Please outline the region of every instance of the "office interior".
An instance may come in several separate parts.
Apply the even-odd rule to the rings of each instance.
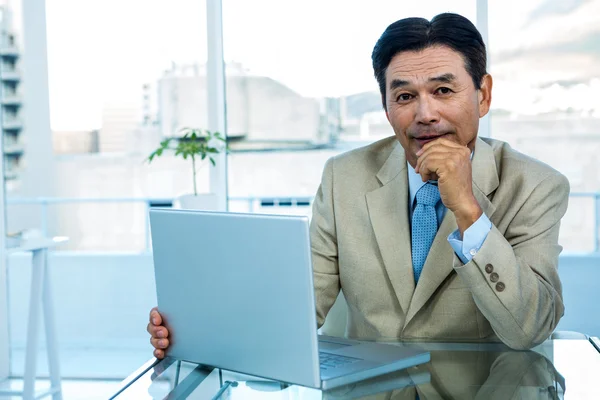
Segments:
[[[556,340],[584,341],[600,335],[600,101],[597,95],[600,84],[600,1],[517,0],[462,0],[425,2],[314,0],[299,2],[271,0],[176,0],[168,2],[133,0],[5,0],[0,2],[0,118],[2,149],[0,201],[0,398],[23,398],[28,365],[35,359],[34,393],[66,399],[106,399],[121,390],[126,379],[154,359],[146,328],[150,309],[157,305],[148,210],[160,207],[181,207],[194,196],[201,199],[193,207],[232,212],[311,216],[313,200],[327,159],[392,135],[372,71],[370,55],[375,42],[389,23],[408,16],[431,17],[443,12],[456,12],[471,20],[483,36],[488,52],[488,71],[495,77],[492,111],[480,121],[479,135],[506,141],[513,147],[554,167],[569,179],[571,190],[567,212],[561,223],[559,269],[566,311],[556,329]],[[187,127],[221,134],[228,142],[212,141],[217,151],[195,165],[167,149],[149,162],[149,157],[167,140],[178,144]],[[344,303],[337,303],[329,318],[329,333],[344,336],[346,320]],[[290,398],[317,398],[320,394],[299,388],[277,389]],[[241,385],[238,398],[261,395]],[[590,364],[600,369],[597,359],[584,352]],[[27,352],[28,343],[35,343],[35,350]]]

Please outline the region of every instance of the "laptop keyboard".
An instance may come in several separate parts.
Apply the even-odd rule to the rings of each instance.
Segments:
[[[320,364],[320,369],[325,370],[340,367],[338,366],[343,366],[357,362],[362,360],[355,358],[342,356],[323,352],[319,352]]]

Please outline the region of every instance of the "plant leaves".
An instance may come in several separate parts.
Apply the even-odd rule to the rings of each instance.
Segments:
[[[166,150],[174,151],[174,155],[185,160],[191,157],[194,164],[197,156],[202,160],[209,158],[210,163],[216,167],[216,160],[212,155],[218,154],[222,151],[227,153],[229,149],[227,142],[227,138],[222,135],[218,132],[212,132],[206,129],[184,127],[179,129],[180,134],[179,137],[173,137],[167,138],[161,141],[159,147],[147,157],[146,161],[150,163],[156,158],[162,156]],[[214,139],[226,144],[224,147],[220,145],[212,146],[211,143],[215,144]],[[175,140],[176,145],[171,147],[172,140]]]

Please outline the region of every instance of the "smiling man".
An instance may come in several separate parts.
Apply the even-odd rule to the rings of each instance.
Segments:
[[[561,247],[558,243],[559,225],[567,207],[569,184],[565,177],[545,164],[519,153],[503,142],[478,137],[479,119],[488,113],[492,97],[492,78],[486,71],[486,49],[480,34],[467,18],[454,14],[441,14],[429,21],[419,18],[404,19],[391,24],[379,39],[372,54],[373,66],[387,117],[394,131],[394,136],[328,160],[314,203],[311,225],[311,238],[318,323],[322,325],[341,289],[348,304],[347,335],[352,338],[367,339],[385,338],[407,340],[480,341],[501,341],[516,349],[530,348],[549,337],[564,312],[560,280],[557,269]],[[168,333],[161,323],[160,315],[153,309],[148,327],[157,357],[162,357],[168,344]]]

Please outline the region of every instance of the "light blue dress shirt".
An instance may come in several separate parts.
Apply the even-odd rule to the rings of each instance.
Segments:
[[[479,219],[464,232],[463,240],[460,239],[460,231],[457,229],[448,236],[449,243],[459,258],[465,264],[471,261],[475,254],[479,251],[492,227],[491,222],[484,212]],[[415,172],[414,168],[407,162],[408,169],[409,191],[410,196],[409,200],[411,220],[413,211],[415,206],[415,199],[417,191],[426,183],[422,181],[421,176]],[[447,209],[441,201],[440,201],[436,207],[437,218],[439,227],[445,215]]]

